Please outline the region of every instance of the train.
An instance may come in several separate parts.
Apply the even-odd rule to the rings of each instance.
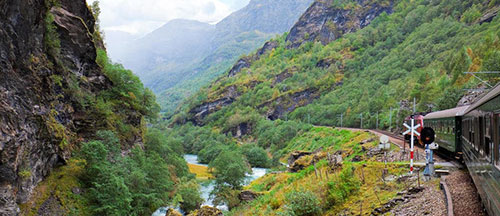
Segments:
[[[431,127],[436,133],[435,141],[439,146],[439,150],[456,157],[463,161],[468,169],[483,203],[485,208],[489,215],[500,215],[500,82],[480,98],[470,105],[429,113],[423,116],[423,120],[422,127]]]

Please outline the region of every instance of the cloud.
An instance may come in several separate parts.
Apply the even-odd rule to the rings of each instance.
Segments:
[[[242,7],[242,5],[248,3],[248,0],[139,0],[99,0],[101,10],[101,14],[100,18],[102,27],[105,31],[114,30],[124,31],[132,34],[143,35],[148,33],[159,27],[169,21],[175,19],[187,19],[210,23],[216,23],[236,10]],[[90,5],[95,0],[89,0]]]

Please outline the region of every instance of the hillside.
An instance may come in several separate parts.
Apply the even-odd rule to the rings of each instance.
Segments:
[[[111,58],[119,61],[139,75],[147,87],[151,88],[154,92],[159,94],[158,100],[164,111],[173,112],[182,99],[189,96],[221,74],[241,55],[250,52],[260,46],[267,40],[286,31],[291,27],[310,4],[313,0],[251,0],[248,5],[230,15],[215,25],[211,25],[195,21],[179,20],[171,21],[159,29],[142,38],[123,45],[121,54],[112,50],[111,54],[118,53]]]
[[[464,93],[462,89],[476,86],[480,81],[462,73],[468,71],[498,71],[498,19],[494,17],[499,8],[495,2],[469,2],[437,3],[397,1],[362,1],[358,4],[348,1],[335,5],[335,1],[320,1],[313,4],[289,33],[273,40],[272,46],[266,48],[267,52],[260,52],[241,58],[228,74],[200,91],[184,103],[184,107],[173,120],[191,121],[199,125],[207,124],[220,127],[227,127],[227,123],[236,115],[242,116],[255,115],[272,120],[279,119],[291,119],[321,125],[340,125],[338,116],[343,113],[344,125],[359,126],[360,115],[364,116],[367,127],[374,127],[377,110],[381,121],[381,127],[388,127],[391,107],[394,122],[399,122],[409,111],[411,98],[416,97],[418,111],[427,111],[454,107]],[[244,118],[237,121],[256,126],[255,119]]]

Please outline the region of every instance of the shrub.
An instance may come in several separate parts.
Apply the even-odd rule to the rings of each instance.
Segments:
[[[474,5],[467,10],[463,15],[461,19],[461,21],[467,23],[471,23],[475,21],[481,17],[481,12],[478,8],[478,6],[474,4]]]
[[[266,151],[263,148],[256,145],[250,144],[251,145],[246,145],[242,146],[242,151],[245,156],[252,167],[258,167],[265,168],[270,166],[270,161]]]
[[[228,185],[235,189],[240,189],[243,183],[247,173],[251,172],[250,168],[242,155],[235,151],[223,151],[218,155],[216,159],[212,161],[209,165],[216,179],[216,184],[221,185]]]
[[[181,198],[180,203],[180,207],[184,212],[188,212],[188,213],[194,210],[199,208],[203,202],[203,198],[201,198],[200,187],[200,185],[195,181],[197,180],[192,180],[188,181],[185,177],[180,181],[182,182],[178,188],[177,193]]]
[[[297,216],[308,216],[319,215],[321,211],[320,207],[320,203],[317,196],[313,193],[309,191],[292,191],[286,195],[286,207],[287,211],[290,215]]]

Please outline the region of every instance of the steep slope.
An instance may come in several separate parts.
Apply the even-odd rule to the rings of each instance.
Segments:
[[[154,104],[154,95],[144,89],[141,83],[130,74],[117,74],[112,70],[106,70],[95,61],[103,58],[105,51],[99,33],[95,31],[95,18],[84,1],[58,0],[15,0],[17,1],[0,1],[0,87],[0,215],[16,215],[19,211],[18,204],[27,202],[33,193],[33,190],[55,167],[65,165],[81,142],[95,137],[96,130],[113,130],[119,135],[124,153],[133,146],[142,146],[143,129],[142,124],[145,115],[155,116],[151,104]],[[129,98],[121,88],[133,86],[134,90],[130,89],[129,94],[135,94],[139,99]]]
[[[474,87],[479,81],[463,74],[463,71],[498,70],[498,19],[495,15],[499,8],[497,2],[461,1],[429,3],[425,1],[412,2],[406,1],[347,1],[316,1],[306,12],[288,34],[269,42],[255,54],[241,58],[228,73],[184,103],[183,107],[173,119],[178,122],[191,121],[199,125],[209,124],[229,131],[229,127],[241,124],[257,126],[258,118],[244,116],[261,116],[268,119],[291,119],[323,125],[340,125],[338,115],[343,114],[344,125],[358,126],[362,114],[366,126],[375,127],[378,110],[380,127],[388,127],[391,114],[398,123],[410,111],[408,101],[415,96],[418,110],[427,111],[432,107],[439,109],[455,106],[464,92],[460,89]],[[483,76],[493,82],[498,81],[498,76]]]

